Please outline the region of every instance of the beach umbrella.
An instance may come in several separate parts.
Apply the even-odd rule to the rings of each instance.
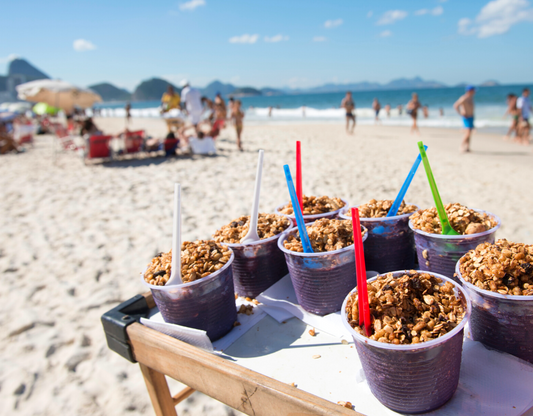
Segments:
[[[43,79],[29,82],[17,86],[18,98],[24,100],[35,102],[42,102],[52,106],[57,107],[69,113],[73,111],[74,107],[85,108],[92,107],[94,103],[103,101],[99,95],[90,89],[78,87],[64,81],[58,80]]]
[[[46,115],[44,114],[52,115],[56,115],[60,109],[47,104],[48,103],[41,102],[32,107],[33,114],[34,113],[38,115]]]

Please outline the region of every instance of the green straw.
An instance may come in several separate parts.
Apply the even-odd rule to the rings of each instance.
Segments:
[[[453,229],[450,224],[435,182],[424,147],[423,143],[421,140],[418,144],[419,150],[424,166],[435,203],[442,229],[442,235],[461,235]]]

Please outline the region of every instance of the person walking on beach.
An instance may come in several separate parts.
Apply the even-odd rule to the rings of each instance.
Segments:
[[[529,118],[531,117],[532,107],[530,99],[530,91],[528,88],[524,88],[521,97],[518,98],[517,103],[517,107],[521,112],[521,126],[519,130],[521,139],[520,142],[525,145],[529,144],[530,138],[530,131],[531,127],[530,125]]]
[[[352,94],[349,90],[341,102],[341,106],[340,107],[345,109],[346,115],[346,133],[353,134],[356,122],[355,116],[353,112],[355,109],[355,104],[352,97]],[[350,120],[352,121],[352,126],[350,130]]]
[[[406,106],[406,111],[408,115],[412,118],[413,122],[411,129],[411,134],[415,133],[415,132],[419,135],[420,133],[417,124],[417,119],[418,111],[421,107],[421,105],[418,98],[418,94],[416,93],[412,93],[412,97],[411,99]]]
[[[214,102],[215,110],[215,117],[217,121],[220,120],[226,120],[227,116],[227,109],[226,104],[224,100],[219,92],[217,92]]]
[[[203,110],[203,106],[201,100],[201,94],[199,90],[190,86],[189,80],[183,79],[180,84],[182,88],[182,100],[186,110],[187,110],[189,120],[193,126],[197,126],[200,120]]]
[[[390,104],[386,104],[385,109],[386,114],[387,118],[390,118],[390,112],[391,108]]]
[[[474,129],[474,103],[475,87],[469,84],[465,89],[465,94],[460,97],[453,105],[454,109],[462,116],[465,132],[462,142],[460,146],[461,153],[470,152],[470,141],[472,132]]]
[[[244,113],[241,108],[242,104],[240,100],[235,100],[233,105],[231,109],[231,118],[234,122],[237,138],[237,146],[240,151],[243,151],[241,140],[241,136],[243,127],[243,123]]]
[[[511,124],[507,133],[504,137],[504,140],[510,140],[512,134],[514,130],[515,133],[515,140],[520,142],[519,127],[520,122],[521,110],[517,106],[517,101],[518,97],[515,94],[511,93],[507,97],[507,103],[508,107],[505,115],[509,115],[512,117]]]
[[[168,112],[172,109],[179,109],[181,100],[180,95],[175,92],[173,86],[169,84],[167,87],[167,91],[163,94],[161,99],[162,113]]]
[[[429,116],[429,109],[427,105],[424,105],[422,108],[423,113],[424,117],[424,118],[428,118]]]
[[[381,105],[376,97],[373,101],[372,107],[375,112],[375,124],[380,123],[379,114],[379,113],[381,109]]]
[[[131,105],[128,101],[125,107],[126,117],[126,126],[128,126],[130,121],[131,115]]]
[[[400,103],[397,107],[398,113],[400,117],[402,114],[403,107]]]

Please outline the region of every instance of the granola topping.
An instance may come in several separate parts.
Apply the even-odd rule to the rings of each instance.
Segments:
[[[450,224],[454,230],[460,234],[465,235],[480,233],[494,228],[497,224],[497,220],[485,213],[478,212],[461,205],[457,202],[452,204],[447,204],[445,208]],[[441,234],[442,230],[436,208],[432,208],[416,211],[410,218],[414,228],[430,233]]]
[[[321,252],[332,251],[347,247],[354,244],[353,237],[352,220],[343,220],[327,219],[323,218],[316,221],[311,225],[307,225],[306,228],[314,253]],[[300,238],[299,231],[294,234],[290,235],[284,243],[284,247],[289,250],[299,252],[303,252],[303,246]],[[362,229],[362,237],[366,231]]]
[[[375,218],[386,217],[394,201],[392,200],[379,200],[371,199],[368,203],[360,205],[358,208],[360,218]],[[414,212],[418,208],[414,205],[406,205],[404,200],[402,201],[396,215],[401,215]]]
[[[331,198],[327,196],[315,197],[317,196],[307,196],[303,195],[303,215],[313,215],[326,213],[336,211],[345,206],[345,203],[339,198]],[[283,207],[279,212],[288,215],[293,215],[294,213],[293,209],[292,202],[289,202],[289,204]]]
[[[501,238],[495,244],[485,243],[478,245],[475,250],[470,251],[460,259],[460,271],[463,278],[468,282],[482,289],[502,294],[514,295],[533,296],[533,245],[527,245],[520,243],[513,243]]]
[[[432,340],[444,335],[454,329],[462,320],[465,315],[462,299],[456,297],[453,284],[447,281],[443,284],[443,280],[428,273],[420,273],[412,270],[397,278],[393,277],[392,273],[378,276],[376,280],[368,284],[368,292],[370,309],[372,320],[372,334],[369,338],[376,341],[393,344],[415,344]],[[357,294],[353,292],[347,301],[346,310],[348,321],[354,330],[364,336],[364,331],[359,325],[359,316]]]
[[[249,229],[249,223],[250,215],[246,216],[242,216],[232,221],[215,232],[213,236],[214,241],[221,243],[232,243],[230,244],[240,243],[240,240],[245,237]],[[291,226],[291,222],[289,218],[280,215],[261,213],[258,216],[258,220],[257,231],[260,239],[266,239],[281,233]]]
[[[194,242],[186,242],[182,243],[181,252],[181,274],[183,283],[188,283],[203,278],[220,269],[228,262],[231,256],[231,251],[226,247],[219,244],[212,240],[199,240]],[[172,250],[166,253],[161,253],[157,256],[153,258],[144,275],[144,280],[148,283],[153,285],[164,286],[168,281],[171,275]]]

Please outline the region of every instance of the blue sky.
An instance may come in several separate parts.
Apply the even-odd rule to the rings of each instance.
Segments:
[[[530,0],[419,0],[401,1],[395,0],[365,1],[361,0],[319,1],[288,0],[252,1],[247,0],[119,1],[66,2],[49,0],[45,1],[3,2],[0,23],[3,33],[0,45],[0,74],[5,73],[8,60],[13,56],[23,57],[54,78],[59,78],[84,86],[104,80],[132,90],[141,80],[159,76],[177,84],[185,76],[195,85],[203,86],[215,79],[243,86],[308,87],[330,82],[340,83],[366,81],[387,82],[394,78],[420,76],[454,85],[461,82],[479,83],[491,78],[506,83],[533,82],[533,56],[530,51],[533,37],[533,5]]]

